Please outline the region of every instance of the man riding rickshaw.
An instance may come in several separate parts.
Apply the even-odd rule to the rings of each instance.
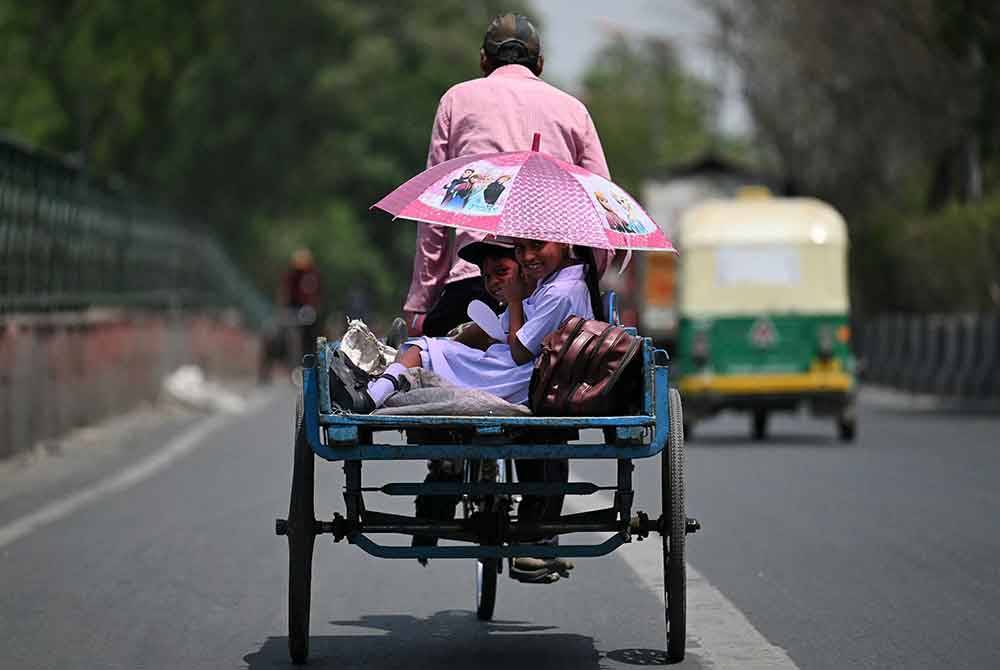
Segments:
[[[673,252],[673,244],[632,198],[610,180],[583,104],[548,90],[536,79],[542,65],[533,29],[525,18],[510,15],[494,19],[484,41],[482,63],[492,54],[516,59],[488,73],[487,88],[511,94],[511,124],[488,124],[497,131],[478,134],[478,142],[443,151],[437,139],[452,147],[451,119],[493,119],[498,99],[477,94],[481,86],[459,84],[441,103],[428,167],[373,205],[399,219],[422,223],[407,320],[411,330],[392,361],[377,369],[363,369],[340,343],[317,338],[315,353],[305,357],[297,414],[288,518],[276,519],[275,532],[289,538],[288,639],[291,660],[301,664],[308,658],[312,563],[315,537],[327,533],[381,559],[475,559],[476,617],[490,621],[495,609],[498,575],[505,571],[517,581],[548,585],[570,575],[571,559],[601,556],[657,532],[662,540],[664,621],[667,660],[683,660],[686,640],[685,536],[700,527],[684,513],[683,412],[678,392],[669,386],[667,354],[617,321],[613,297],[603,301],[597,284],[612,249]],[[516,273],[498,291],[506,307],[498,316],[486,301],[472,301],[458,278],[445,287],[431,307],[429,287],[452,272],[442,241],[450,229],[511,246]],[[361,475],[364,460],[462,461],[459,476],[365,487]],[[315,459],[344,463],[344,511],[324,520],[315,518]],[[633,510],[632,460],[660,456],[660,515]],[[616,464],[613,486],[567,480],[569,459],[601,459]],[[443,505],[417,505],[414,517],[377,510],[382,495],[444,499]],[[607,495],[610,503],[582,513],[562,514],[563,496]],[[454,315],[474,322],[454,336],[429,336],[428,328]],[[474,265],[466,286],[488,297],[491,290]],[[409,544],[383,544],[378,537],[389,534],[413,537]],[[526,115],[523,99],[538,98],[535,112]],[[455,500],[462,503],[462,518],[453,519]]]

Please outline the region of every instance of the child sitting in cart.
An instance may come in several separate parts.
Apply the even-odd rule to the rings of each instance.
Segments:
[[[465,247],[459,253],[467,261],[479,264],[488,291],[508,306],[499,320],[507,341],[497,342],[475,323],[462,331],[455,339],[425,337],[414,339],[386,371],[363,389],[331,373],[331,398],[343,409],[367,413],[382,405],[400,386],[400,375],[410,367],[429,368],[455,385],[488,391],[513,403],[527,404],[534,359],[540,354],[542,339],[572,315],[592,318],[601,311],[597,269],[592,250],[559,243],[515,238],[507,249],[481,243]],[[558,558],[544,559],[519,556],[512,563],[511,576],[520,581],[549,584],[569,575],[574,563]],[[569,464],[564,460],[546,461],[533,459],[516,463],[522,481],[567,481]],[[524,496],[519,514],[525,520],[559,515],[563,497]],[[456,500],[443,500],[436,497],[434,509],[422,509],[418,498],[418,514],[447,520],[453,517]],[[414,536],[414,545],[434,545],[436,538]],[[556,543],[557,537],[541,539],[545,543]]]
[[[492,340],[479,326],[472,325],[456,339],[423,337],[412,340],[385,372],[361,389],[336,374],[331,374],[331,397],[341,409],[359,413],[369,413],[382,406],[388,397],[400,389],[400,377],[407,368],[424,367],[456,386],[483,390],[515,404],[527,404],[534,360],[540,354],[543,337],[556,330],[571,314],[591,319],[601,311],[597,269],[591,249],[553,242],[516,238],[511,242],[520,272],[503,281],[492,282],[508,306],[499,319],[507,341]]]
[[[507,284],[521,276],[521,268],[516,259],[513,244],[498,240],[493,236],[488,236],[484,240],[467,244],[456,253],[460,258],[478,267],[486,290],[497,303],[497,308],[493,311],[500,313],[506,307],[505,288]],[[482,350],[486,350],[493,341],[480,327],[473,329],[476,324],[471,320],[457,326],[450,331],[447,336],[470,346]],[[537,282],[533,282],[530,289],[533,291]]]

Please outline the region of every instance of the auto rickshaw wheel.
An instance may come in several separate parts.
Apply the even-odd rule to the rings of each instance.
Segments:
[[[673,662],[682,661],[685,655],[686,631],[686,587],[685,544],[687,528],[684,492],[684,436],[682,407],[680,393],[675,389],[669,389],[669,427],[668,442],[661,454],[661,491],[664,523],[670,526],[661,529],[664,562],[665,614],[668,659]]]
[[[768,420],[769,416],[766,410],[759,409],[753,411],[752,418],[752,437],[754,441],[762,441],[766,439],[767,435]]]
[[[841,442],[854,442],[856,435],[857,419],[855,398],[852,396],[840,410],[837,415],[837,427],[838,437]]]
[[[854,442],[856,435],[856,419],[852,417],[839,416],[837,422],[838,437],[841,442]]]
[[[289,551],[288,626],[288,643],[291,660],[296,664],[304,664],[308,659],[312,564],[315,535],[314,493],[315,458],[306,436],[303,415],[303,392],[300,388],[296,411],[292,481],[287,528]]]

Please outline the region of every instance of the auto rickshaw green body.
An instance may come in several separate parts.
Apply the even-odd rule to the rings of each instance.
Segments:
[[[855,361],[850,344],[849,307],[847,276],[847,231],[843,219],[831,206],[812,198],[755,198],[706,201],[689,209],[680,220],[679,327],[674,363],[690,432],[695,421],[725,409],[751,411],[754,438],[765,437],[769,413],[779,410],[790,411],[805,406],[814,414],[835,417],[841,439],[853,440],[856,424],[854,409]]]

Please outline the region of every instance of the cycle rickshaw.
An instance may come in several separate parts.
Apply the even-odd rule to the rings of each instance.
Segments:
[[[276,521],[276,532],[289,538],[289,652],[294,663],[304,663],[308,657],[313,543],[318,535],[332,535],[335,542],[346,541],[374,557],[394,559],[474,559],[476,568],[476,613],[482,621],[492,618],[498,583],[505,562],[517,557],[594,557],[607,555],[635,538],[642,539],[655,532],[661,535],[664,569],[667,658],[676,662],[685,656],[685,536],[699,528],[698,521],[686,517],[684,497],[684,440],[680,394],[669,386],[667,354],[645,337],[631,373],[640,376],[634,413],[620,416],[526,417],[363,415],[337,412],[330,399],[328,361],[339,345],[319,337],[315,354],[305,357],[295,432],[291,499],[287,518]],[[512,460],[517,459],[603,459],[617,462],[616,483],[604,486],[589,482],[550,483],[513,481]],[[364,461],[465,459],[465,474],[462,482],[392,482],[374,486],[363,485],[362,468]],[[520,495],[590,495],[605,491],[614,492],[611,507],[563,515],[556,520],[527,522],[517,520],[515,502]],[[449,522],[384,513],[368,507],[366,493],[396,496],[437,495],[462,496],[463,517]],[[633,510],[632,460],[652,457],[661,454],[662,513],[656,516]],[[342,463],[345,474],[344,510],[319,521],[314,508],[315,459]],[[460,542],[445,546],[419,547],[382,545],[371,536],[388,534],[421,535]],[[541,545],[530,541],[532,537],[584,533],[611,533],[606,539],[592,544]],[[600,429],[604,439],[597,443],[577,443],[580,430]],[[407,444],[390,444],[379,440],[382,431],[403,431]]]

